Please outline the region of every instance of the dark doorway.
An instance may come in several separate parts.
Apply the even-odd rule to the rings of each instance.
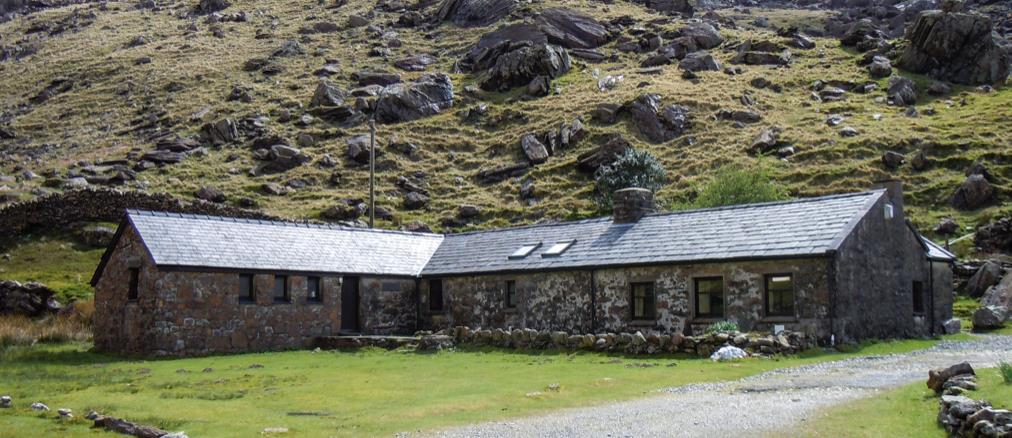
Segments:
[[[341,322],[341,333],[359,333],[361,330],[359,324],[359,277],[351,276],[345,276],[343,279],[342,289]]]

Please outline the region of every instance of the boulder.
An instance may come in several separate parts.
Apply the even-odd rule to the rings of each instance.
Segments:
[[[632,147],[628,141],[620,134],[612,134],[603,141],[600,146],[582,154],[577,157],[577,169],[586,173],[593,173],[603,165],[610,164]]]
[[[693,72],[693,73],[701,71],[719,71],[721,68],[720,63],[716,61],[710,53],[706,51],[697,51],[688,54],[679,62],[679,68],[685,71]]]
[[[888,151],[882,154],[882,162],[884,166],[888,169],[893,170],[897,169],[905,162],[905,158],[902,154],[892,151]]]
[[[271,146],[269,150],[268,161],[261,169],[266,172],[283,172],[302,165],[310,161],[310,157],[297,148],[282,144],[276,144]]]
[[[195,194],[196,198],[210,202],[218,203],[225,202],[226,198],[224,192],[220,189],[215,187],[209,186],[202,186]]]
[[[777,131],[773,129],[765,129],[759,133],[749,148],[750,152],[755,153],[766,153],[777,149],[780,145]]]
[[[434,16],[435,22],[451,21],[458,26],[467,27],[479,27],[491,25],[510,14],[518,5],[518,0],[443,0]]]
[[[548,37],[536,26],[529,24],[514,24],[507,26],[501,27],[492,32],[484,34],[475,45],[470,48],[463,58],[457,62],[457,68],[466,72],[478,73],[492,67],[500,56],[509,51],[511,47],[529,43],[537,45],[548,44]]]
[[[691,23],[680,29],[675,32],[678,37],[689,39],[697,49],[709,50],[716,47],[723,43],[724,39],[721,35],[712,25],[705,22],[700,22],[696,23]]]
[[[973,298],[978,298],[984,295],[987,290],[1001,281],[1003,273],[1001,265],[993,261],[986,261],[969,279],[964,290],[966,294]]]
[[[198,4],[195,9],[195,13],[202,15],[206,15],[221,11],[229,7],[231,5],[225,0],[200,0]]]
[[[875,56],[867,68],[870,75],[874,78],[882,78],[889,77],[892,73],[892,65],[888,58],[880,56]]]
[[[453,84],[447,74],[439,73],[437,74],[426,74],[410,84],[395,84],[387,87],[381,97],[376,103],[376,119],[383,123],[396,123],[420,119],[434,115],[453,105]]]
[[[3,395],[5,396],[0,396],[0,408],[11,408],[12,406],[12,398],[7,395]]]
[[[961,210],[974,210],[983,207],[992,201],[996,193],[996,189],[981,175],[971,175],[961,184],[953,194],[950,201],[952,206]]]
[[[974,244],[981,250],[987,252],[999,252],[1012,253],[1012,216],[1002,218],[977,229],[974,238]]]
[[[695,12],[693,4],[690,0],[646,0],[642,2],[649,8],[660,12],[669,13],[676,13],[685,15],[691,17]]]
[[[1003,327],[1008,314],[1005,308],[994,306],[986,306],[977,309],[973,315],[973,328],[975,331],[980,330],[986,330],[999,329]]]
[[[939,393],[943,388],[944,383],[952,377],[960,375],[976,375],[971,365],[967,362],[963,362],[948,367],[944,369],[933,369],[928,372],[929,377],[927,383],[927,387]]]
[[[943,322],[942,326],[944,334],[950,335],[959,333],[961,330],[961,320],[957,318],[951,318]]]
[[[516,43],[510,43],[503,50],[502,55],[496,58],[494,64],[483,73],[480,82],[481,88],[492,91],[505,91],[520,86],[527,86],[535,77],[542,76],[554,79],[568,72],[571,67],[571,62],[567,50],[559,46],[548,44],[535,44],[528,42]]]
[[[346,140],[347,148],[347,156],[357,163],[364,164],[369,163],[370,147],[370,136],[367,134],[360,134]],[[381,155],[381,150],[377,143],[376,156]]]
[[[398,60],[394,62],[394,66],[406,71],[424,71],[428,66],[436,63],[437,62],[436,58],[431,55],[425,54],[419,54],[417,55],[412,55]]]
[[[364,87],[372,85],[377,85],[385,87],[402,82],[399,74],[380,71],[372,71],[364,70],[352,73],[351,78],[358,83],[359,86]]]
[[[912,72],[926,74],[935,78],[962,84],[975,85],[983,84],[996,85],[1004,84],[1009,75],[1010,57],[1007,51],[995,42],[992,35],[992,22],[990,17],[980,14],[931,10],[921,12],[916,21],[907,29],[906,37],[909,42],[898,61],[898,66]]]
[[[429,202],[430,198],[426,195],[422,193],[418,192],[409,192],[404,196],[403,201],[404,208],[408,210],[415,210],[423,208],[427,206]]]
[[[723,346],[712,354],[710,357],[712,361],[729,361],[743,359],[748,357],[748,354],[740,348],[733,346]]]
[[[343,105],[346,98],[345,94],[337,85],[325,80],[321,80],[318,84],[315,90],[312,98],[309,104],[310,108],[318,107],[339,106]]]
[[[539,164],[547,161],[549,154],[547,149],[537,138],[535,134],[530,133],[525,135],[521,139],[521,146],[524,153],[528,160],[533,164]]]
[[[883,33],[877,29],[874,23],[870,20],[866,19],[862,19],[852,24],[843,35],[840,40],[841,45],[847,47],[854,47],[863,52],[877,48],[884,43],[885,37]]]
[[[652,142],[659,143],[671,140],[684,134],[692,125],[688,115],[688,108],[676,105],[671,105],[661,108],[661,96],[657,94],[643,94],[628,105],[628,109],[634,124],[642,134]]]
[[[0,315],[11,314],[33,317],[55,312],[60,310],[62,306],[54,297],[55,293],[45,285],[37,282],[20,283],[16,281],[0,281]]]
[[[548,42],[569,49],[593,49],[605,44],[611,40],[611,34],[604,25],[588,15],[566,8],[551,8],[543,11],[536,17],[535,22],[541,32],[546,35]]]
[[[917,87],[915,83],[908,78],[900,76],[894,76],[889,79],[888,96],[894,105],[899,106],[909,106],[915,104],[918,98]]]
[[[238,125],[234,120],[227,118],[218,121],[205,124],[201,129],[201,137],[208,143],[215,146],[219,146],[229,144],[238,140],[239,136]]]

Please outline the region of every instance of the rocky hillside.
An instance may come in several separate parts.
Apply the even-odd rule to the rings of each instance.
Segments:
[[[658,195],[668,206],[687,202],[718,165],[747,165],[763,155],[772,157],[773,172],[794,197],[867,189],[874,180],[893,177],[906,181],[915,224],[928,231],[944,216],[970,227],[1007,213],[1012,187],[1012,90],[1005,84],[1010,65],[1006,39],[1012,27],[1007,1],[865,0],[734,1],[730,0],[550,0],[522,3],[511,0],[323,0],[316,1],[238,0],[91,2],[0,2],[0,193],[7,204],[80,187],[109,186],[261,210],[273,216],[352,221],[362,217],[368,190],[368,120],[376,119],[379,226],[448,231],[598,215],[592,171],[628,147],[649,151],[659,158],[671,178]]]

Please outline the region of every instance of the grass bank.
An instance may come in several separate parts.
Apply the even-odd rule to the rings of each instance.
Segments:
[[[857,400],[823,412],[806,426],[806,436],[831,437],[943,437],[947,434],[937,421],[938,406],[939,402],[938,397],[922,381],[883,393],[876,397]],[[968,394],[971,398],[988,400],[997,408],[1012,409],[1012,385],[1004,384],[997,368],[977,370],[979,389]]]
[[[735,379],[774,369],[862,355],[876,355],[927,348],[936,340],[908,340],[864,345],[844,353],[809,352],[799,356],[720,363],[681,356],[638,357],[582,352],[529,353],[497,350],[475,350],[429,354],[399,351],[319,352],[297,351],[169,360],[133,360],[92,353],[86,343],[8,347],[0,353],[0,393],[14,396],[16,409],[0,411],[0,437],[33,436],[96,436],[81,417],[90,409],[171,430],[184,430],[193,436],[244,437],[258,435],[267,427],[285,427],[298,436],[389,436],[394,433],[424,430],[648,396],[660,388],[702,382]],[[61,424],[52,413],[40,416],[26,408],[33,401],[43,401],[52,408],[71,407],[80,418]]]

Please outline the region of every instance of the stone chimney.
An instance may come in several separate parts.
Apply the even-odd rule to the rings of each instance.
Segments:
[[[903,184],[901,180],[895,179],[888,179],[884,180],[876,181],[873,186],[874,189],[885,189],[887,198],[892,206],[893,208],[893,215],[901,223],[905,221],[904,208],[904,203]]]
[[[626,188],[615,191],[612,196],[613,210],[613,223],[619,224],[636,222],[645,215],[654,212],[653,194],[650,190],[642,188]]]

